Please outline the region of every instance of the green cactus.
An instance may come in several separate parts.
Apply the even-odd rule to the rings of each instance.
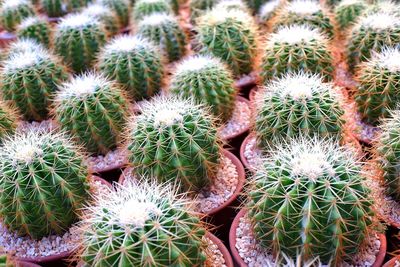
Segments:
[[[137,0],[135,3],[132,14],[132,18],[136,21],[140,21],[141,20],[145,17],[154,14],[158,13],[173,14],[173,12],[172,8],[168,2],[167,0]]]
[[[260,76],[264,83],[275,77],[280,77],[289,72],[293,72],[302,71],[321,75],[327,81],[332,80],[334,70],[331,53],[328,47],[328,42],[326,38],[315,29],[311,29],[308,25],[293,25],[281,28],[276,32],[271,34],[264,48],[264,55],[262,56],[261,71]]]
[[[79,254],[86,266],[203,266],[206,259],[206,252],[207,244],[204,238],[206,231],[198,216],[191,211],[188,206],[190,202],[177,193],[168,185],[158,185],[153,182],[143,181],[139,183],[128,180],[122,185],[118,185],[116,191],[111,191],[97,198],[94,205],[84,210],[85,216],[81,225],[82,238]]]
[[[90,3],[92,3],[92,0],[69,0],[65,1],[67,5],[66,5],[68,12],[74,12],[79,11],[83,8],[87,6]]]
[[[129,125],[128,146],[129,158],[135,173],[154,176],[161,182],[168,181],[179,182],[182,191],[197,191],[208,185],[217,173],[219,164],[221,147],[220,140],[215,126],[213,117],[200,105],[195,105],[192,100],[183,100],[173,97],[158,97],[149,102],[145,103],[141,109],[141,114],[136,116]]]
[[[369,190],[364,184],[361,166],[354,158],[354,154],[345,148],[339,146],[337,142],[327,140],[321,141],[315,138],[310,140],[305,139],[293,140],[288,144],[280,145],[269,154],[251,181],[249,192],[248,214],[256,239],[261,246],[279,255],[283,253],[294,258],[299,252],[307,259],[318,257],[325,264],[333,262],[332,266],[342,266],[337,261],[350,260],[359,252],[361,246],[368,238],[372,229],[375,225],[374,213],[372,207],[373,200],[369,195]]]
[[[116,147],[121,140],[121,133],[126,123],[127,118],[129,114],[129,102],[124,93],[115,83],[109,81],[99,74],[89,73],[84,75],[78,76],[68,83],[63,84],[55,96],[53,113],[56,121],[60,124],[61,128],[69,132],[79,143],[83,144],[89,152],[105,154]]]
[[[39,239],[50,234],[61,234],[77,221],[77,213],[86,203],[89,198],[89,188],[87,168],[84,164],[84,159],[77,147],[61,133],[47,132],[37,129],[31,129],[10,137],[3,141],[3,145],[0,151],[0,168],[2,175],[0,181],[0,215],[3,223],[10,231],[15,231],[21,236],[27,235],[34,239]]]
[[[25,19],[21,22],[17,28],[17,36],[20,38],[29,38],[33,39],[47,47],[50,47],[51,43],[51,31],[50,26],[46,19],[41,17],[35,16],[37,17],[29,17]]]
[[[348,39],[347,48],[347,56],[349,68],[350,71],[354,71],[355,67],[360,63],[369,59],[371,56],[372,51],[380,52],[385,46],[394,46],[400,43],[400,17],[393,14],[383,12],[379,12],[362,17],[352,29]]]
[[[163,57],[161,53],[157,47],[147,40],[138,36],[132,36],[124,35],[116,38],[106,45],[99,56],[98,69],[102,71],[106,76],[125,86],[131,96],[137,101],[149,98],[159,92],[163,85],[164,74]]]
[[[251,15],[251,12],[245,3],[241,0],[219,0],[215,6],[216,11],[217,10],[236,10],[247,13]]]
[[[63,5],[63,0],[40,0],[40,5],[43,9],[46,14],[50,17],[59,17],[65,14],[65,11]]]
[[[277,15],[276,20],[274,24],[274,29],[278,29],[282,26],[287,26],[296,24],[299,25],[307,25],[312,28],[318,29],[328,37],[332,39],[334,34],[333,27],[327,14],[325,14],[326,12],[318,2],[311,0],[294,0],[294,1],[287,3],[280,11]]]
[[[34,40],[29,38],[18,38],[18,39],[10,44],[7,49],[5,55],[6,53],[6,58],[8,58],[13,55],[15,54],[29,52],[41,51],[45,50],[45,47],[41,44]]]
[[[120,32],[121,26],[115,12],[110,8],[104,5],[98,4],[91,4],[86,7],[87,8],[82,9],[81,13],[84,15],[89,16],[100,21],[104,26],[105,30],[112,36],[117,34]]]
[[[255,116],[255,131],[258,143],[261,148],[267,148],[272,141],[278,141],[295,137],[304,136],[339,137],[342,133],[344,121],[342,119],[344,112],[334,91],[333,85],[329,83],[323,83],[320,76],[301,73],[290,73],[283,77],[275,80],[265,86],[263,93],[257,101]]]
[[[39,50],[28,51],[21,53],[17,53],[11,54],[4,64],[3,70],[1,71],[0,78],[2,82],[0,89],[5,100],[12,101],[19,110],[22,115],[28,120],[42,120],[47,118],[48,112],[48,108],[52,100],[52,94],[57,90],[57,86],[68,78],[68,74],[65,67],[61,64],[59,60],[53,56],[46,50]]]
[[[370,60],[359,65],[356,75],[356,79],[359,84],[355,97],[362,119],[371,124],[377,125],[380,119],[388,117],[391,113],[388,111],[396,107],[400,100],[400,52],[399,48],[388,48],[379,53],[374,54]]]
[[[72,14],[65,18],[63,18],[56,28],[54,44],[55,50],[70,66],[74,72],[81,72],[91,68],[94,64],[96,57],[96,55],[108,39],[108,34],[104,28],[102,23],[96,19],[90,16],[82,14]]]
[[[376,0],[378,1],[374,1],[372,5],[369,5],[368,9],[366,11],[367,14],[379,13],[382,12],[391,13],[398,16],[400,15],[400,7],[398,3],[390,1],[391,0]]]
[[[248,74],[254,70],[257,59],[257,53],[258,33],[253,18],[248,14],[238,10],[229,10],[222,12],[218,9],[214,9],[198,19],[196,40],[200,46],[200,53],[209,53],[222,59],[231,69],[236,77],[237,76]]]
[[[262,5],[266,3],[267,2],[269,1],[267,0],[246,0],[247,5],[250,7],[254,14],[257,14],[259,11]]]
[[[167,0],[169,4],[172,8],[173,11],[175,15],[179,15],[179,10],[181,5],[186,4],[184,3],[188,1],[189,0]]]
[[[343,31],[356,22],[359,17],[364,13],[368,6],[366,2],[363,0],[342,0],[335,8],[334,13],[335,11],[335,18],[336,22],[339,27],[339,29]]]
[[[33,6],[29,0],[5,0],[1,2],[0,9],[0,18],[1,24],[6,31],[12,32],[16,29],[17,25],[26,17],[35,16],[35,10]]]
[[[273,0],[268,2],[267,2],[262,5],[258,14],[259,19],[260,17],[261,22],[265,23],[277,15],[279,10],[282,5],[283,1],[281,0]]]
[[[199,103],[203,103],[209,105],[214,115],[218,117],[223,123],[227,121],[231,118],[235,106],[236,92],[232,75],[226,66],[216,57],[197,55],[188,58],[182,61],[176,68],[172,75],[170,83],[170,91],[174,94],[188,98],[194,98]]]
[[[195,22],[197,18],[203,15],[207,12],[211,10],[218,1],[219,0],[191,0],[189,4],[190,10],[190,17],[192,22]]]
[[[6,103],[2,101],[0,101],[0,144],[4,138],[12,134],[16,131],[18,124],[19,115],[17,111],[17,110],[12,107],[10,107],[9,103]]]
[[[165,53],[170,63],[171,62],[176,61],[185,55],[187,51],[186,46],[187,44],[186,35],[184,31],[179,24],[177,20],[174,16],[163,13],[159,14],[156,13],[152,15],[144,17],[138,24],[138,34],[143,36],[147,38],[157,44]]]
[[[99,0],[98,2],[101,4],[106,6],[110,8],[116,13],[119,20],[120,26],[125,27],[129,25],[130,10],[130,4],[129,0]]]

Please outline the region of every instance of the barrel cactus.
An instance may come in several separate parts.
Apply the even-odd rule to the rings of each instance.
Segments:
[[[160,91],[163,84],[164,75],[163,56],[157,47],[147,40],[138,36],[131,36],[125,35],[117,37],[104,47],[99,56],[98,68],[107,76],[125,86],[130,95],[137,101],[149,98]]]
[[[0,74],[2,82],[0,89],[5,100],[12,101],[26,119],[31,120],[42,120],[47,118],[49,106],[52,100],[52,95],[57,90],[57,86],[67,79],[69,76],[65,68],[56,57],[50,55],[48,51],[42,50],[35,50],[11,54],[9,58],[4,63],[3,69]]]
[[[200,17],[197,24],[197,32],[196,39],[200,47],[199,49],[201,53],[208,53],[220,58],[229,66],[235,76],[245,75],[250,73],[255,69],[257,61],[257,53],[258,33],[253,18],[248,14],[238,10],[227,10],[223,12],[217,9],[213,10]]]
[[[74,72],[81,72],[91,68],[94,64],[96,57],[96,55],[108,39],[108,34],[100,21],[90,16],[82,14],[73,14],[62,19],[60,23],[57,26],[55,33],[55,39],[54,43],[55,51],[63,58],[66,63],[68,63]]]
[[[139,21],[145,17],[153,14],[160,13],[173,14],[173,12],[172,8],[168,2],[167,0],[137,0],[135,3],[132,14],[134,20]]]
[[[50,17],[59,17],[63,15],[64,15],[65,11],[63,5],[63,0],[41,0],[40,2],[40,6],[41,6],[46,14]]]
[[[83,8],[87,6],[88,4],[92,2],[92,0],[67,0],[69,1],[65,1],[67,5],[66,6],[68,11],[70,12],[74,12],[79,11]]]
[[[283,2],[282,0],[271,0],[273,1],[269,1],[262,5],[258,14],[258,16],[261,21],[261,22],[265,23],[267,22],[278,14],[279,8],[282,6]]]
[[[87,8],[82,9],[81,13],[85,15],[89,16],[99,21],[103,24],[106,31],[111,35],[115,35],[119,33],[121,28],[118,18],[115,12],[110,8],[104,5],[98,4],[91,4],[86,7]]]
[[[76,77],[71,81],[62,85],[62,86],[55,96],[53,113],[56,120],[64,130],[68,131],[79,143],[83,144],[89,152],[105,154],[118,145],[121,139],[122,130],[126,124],[129,111],[129,102],[121,89],[114,83],[109,81],[101,75],[92,73],[89,73]]]
[[[335,142],[326,140],[322,141],[315,138],[310,140],[306,139],[293,140],[289,143],[278,146],[263,163],[251,181],[249,191],[248,214],[256,239],[262,247],[269,249],[279,256],[283,253],[294,258],[299,252],[306,259],[317,257],[324,263],[334,266],[342,266],[337,261],[350,260],[359,252],[361,246],[367,239],[376,221],[372,207],[373,200],[369,195],[369,190],[364,184],[360,163],[355,160],[352,152],[340,146]]]
[[[157,185],[157,183],[146,181],[137,182],[128,181],[122,185],[117,186],[116,192],[109,192],[96,199],[95,204],[84,210],[85,216],[81,225],[82,239],[79,254],[86,266],[203,266],[206,259],[205,249],[207,244],[203,238],[206,231],[200,220],[188,207],[188,200],[184,199],[182,195],[178,195],[174,189],[167,185]]]
[[[9,57],[14,54],[22,53],[27,52],[44,51],[45,51],[45,47],[41,44],[34,40],[29,38],[18,38],[17,40],[11,43],[8,47],[6,51],[7,57]]]
[[[276,18],[274,25],[275,29],[276,29],[282,26],[287,26],[295,24],[300,25],[307,25],[312,28],[318,29],[329,38],[333,38],[333,26],[326,12],[318,2],[310,0],[295,0],[288,3],[281,8]]]
[[[247,13],[251,15],[251,11],[250,10],[245,3],[241,0],[221,0],[215,5],[215,9],[220,10],[228,11],[231,10],[236,10]]]
[[[210,56],[196,55],[183,60],[176,68],[172,75],[170,83],[170,91],[174,94],[188,98],[194,98],[199,103],[203,103],[209,105],[214,115],[218,117],[223,122],[228,121],[231,117],[235,106],[236,90],[232,75],[227,67],[219,59]]]
[[[116,13],[119,20],[120,25],[124,27],[128,26],[129,22],[130,12],[130,4],[129,0],[99,0],[97,2],[110,8]]]
[[[335,11],[335,19],[339,29],[343,31],[356,22],[359,17],[364,13],[368,6],[366,2],[363,0],[342,0],[335,8],[334,13]]]
[[[340,105],[332,84],[323,82],[320,76],[301,73],[292,73],[286,75],[267,84],[263,92],[256,101],[255,124],[255,129],[257,140],[261,148],[267,148],[271,141],[275,141],[285,139],[302,136],[339,137],[342,133],[344,121],[342,119],[344,112]]]
[[[348,64],[350,71],[354,71],[355,67],[361,62],[368,60],[371,56],[372,51],[380,52],[385,46],[394,46],[400,43],[400,17],[390,13],[384,12],[378,12],[362,17],[353,28],[348,38],[347,49]]]
[[[262,5],[266,3],[267,2],[269,1],[267,0],[246,0],[247,5],[250,7],[254,14],[258,13]]]
[[[88,172],[84,162],[84,158],[78,148],[62,133],[48,132],[36,129],[31,129],[5,139],[0,152],[0,168],[2,175],[0,181],[0,215],[3,223],[9,230],[17,232],[21,236],[27,235],[34,239],[39,239],[50,234],[61,234],[77,221],[79,211],[89,198]]]
[[[34,7],[29,0],[5,0],[1,1],[0,8],[0,18],[1,24],[5,30],[12,32],[16,29],[17,26],[24,18],[35,15],[35,11]]]
[[[45,18],[36,16],[37,17],[29,17],[25,19],[21,22],[17,28],[17,36],[20,38],[29,38],[33,39],[47,47],[49,47],[51,43],[51,31],[50,26],[46,19]]]
[[[8,136],[14,133],[17,128],[18,124],[19,115],[18,111],[14,108],[8,103],[1,101],[0,102],[0,143],[7,136]]]
[[[203,15],[207,12],[211,10],[218,1],[219,0],[191,0],[189,4],[190,10],[190,17],[192,22],[195,22],[197,18]]]
[[[334,70],[331,53],[328,47],[328,40],[317,30],[305,25],[293,25],[282,27],[276,32],[271,34],[265,46],[264,55],[262,56],[261,71],[260,75],[264,83],[275,77],[279,77],[289,72],[303,71],[321,75],[327,81],[332,80]]]
[[[167,56],[170,63],[179,59],[185,55],[187,51],[186,50],[187,41],[185,32],[181,27],[177,19],[172,15],[167,14],[163,13],[158,13],[144,17],[138,24],[138,29],[137,33],[150,40],[157,44]]]
[[[208,185],[217,173],[220,159],[221,144],[213,118],[202,106],[194,104],[192,100],[183,100],[173,97],[162,96],[144,104],[141,110],[141,114],[136,116],[129,125],[128,142],[129,159],[136,174],[155,176],[161,182],[168,181],[180,183],[181,191],[199,190]]]

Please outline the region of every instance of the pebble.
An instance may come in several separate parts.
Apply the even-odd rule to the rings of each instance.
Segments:
[[[235,135],[249,129],[251,121],[251,109],[247,102],[237,100],[235,105],[236,105],[232,115],[232,118],[220,129],[220,135],[222,139],[226,140],[231,138]]]
[[[110,169],[119,168],[124,165],[128,162],[127,156],[128,154],[126,150],[124,149],[116,149],[112,151],[111,151],[105,155],[92,156],[87,159],[87,164],[91,171],[97,173],[101,172],[107,169]]]
[[[207,258],[205,263],[204,266],[211,267],[227,267],[225,263],[225,259],[222,253],[219,249],[217,245],[210,239],[206,237],[204,237],[204,238],[208,244],[208,245],[205,252],[206,252]]]
[[[58,125],[52,120],[44,120],[40,122],[34,121],[30,122],[26,121],[21,121],[17,127],[17,132],[24,132],[33,129],[38,129],[43,130],[47,132],[54,130],[58,128]]]
[[[247,138],[248,142],[245,145],[244,156],[247,161],[250,168],[254,170],[256,170],[262,163],[262,159],[263,157],[262,152],[257,146],[256,138],[257,137],[253,136],[248,139]]]

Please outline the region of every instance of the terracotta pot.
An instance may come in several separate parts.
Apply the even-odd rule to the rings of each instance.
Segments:
[[[249,93],[249,99],[252,105],[254,103],[256,95],[258,91],[258,87],[256,86],[254,87],[253,87]]]
[[[233,154],[230,152],[224,149],[223,152],[224,156],[228,157],[232,162],[235,166],[238,174],[238,183],[236,188],[234,192],[230,198],[225,201],[222,205],[206,213],[207,216],[213,215],[219,212],[229,206],[240,194],[243,188],[245,181],[245,171],[243,166],[239,159]],[[123,184],[125,180],[125,178],[129,176],[129,172],[133,169],[129,168],[126,168],[121,175],[118,181],[118,183]]]
[[[241,267],[246,267],[247,265],[243,260],[239,254],[239,253],[236,247],[236,229],[238,228],[240,220],[245,214],[246,210],[242,209],[237,215],[233,221],[230,229],[229,236],[229,243],[232,256],[236,264]],[[379,237],[381,244],[378,254],[377,254],[375,262],[372,266],[373,267],[381,267],[384,260],[386,254],[387,244],[386,236],[383,234],[379,234]]]
[[[92,177],[94,181],[98,181],[102,184],[108,186],[109,188],[113,188],[112,187],[111,183],[110,183],[104,179],[100,177],[93,175],[92,176]]]
[[[245,128],[239,132],[233,134],[224,138],[226,140],[231,140],[239,137],[243,135],[247,132],[249,131],[250,125],[249,126]],[[237,101],[243,102],[247,104],[250,108],[251,106],[251,105],[250,101],[241,96],[237,96]]]
[[[400,261],[400,255],[399,255],[395,257],[394,257],[383,265],[383,267],[394,267],[396,263],[396,261]]]
[[[245,168],[249,171],[253,173],[255,171],[253,167],[251,167],[251,166],[246,158],[244,153],[245,151],[245,149],[250,140],[250,139],[254,138],[254,136],[253,134],[249,134],[244,140],[240,148],[240,159]]]
[[[1,33],[0,31],[0,47],[2,48],[6,47],[9,43],[13,42],[17,38],[15,34],[6,31],[2,31]]]
[[[223,255],[223,256],[225,260],[225,265],[228,267],[234,267],[233,260],[228,250],[219,238],[218,238],[209,232],[206,235],[212,242],[218,246],[218,248]]]
[[[17,261],[15,264],[16,267],[40,267],[40,265],[30,262]]]

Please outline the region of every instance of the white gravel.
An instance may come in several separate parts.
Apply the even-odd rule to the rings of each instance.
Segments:
[[[58,129],[58,125],[52,120],[44,120],[40,122],[34,121],[30,122],[26,121],[21,121],[18,126],[16,131],[19,132],[24,132],[33,129],[38,129],[42,130],[49,131],[53,130]]]
[[[206,251],[207,258],[205,263],[204,266],[211,267],[226,267],[225,260],[225,259],[222,253],[219,249],[218,247],[212,240],[205,236],[204,238],[208,244]]]
[[[232,117],[220,130],[220,135],[222,139],[226,140],[230,139],[235,135],[243,132],[249,129],[251,122],[251,109],[247,102],[237,100],[235,104],[235,108],[233,112]]]
[[[120,168],[127,164],[128,161],[127,156],[127,151],[123,149],[116,149],[112,151],[103,156],[103,155],[92,156],[88,158],[86,164],[87,164],[89,169],[93,172],[98,173],[104,172],[105,170],[109,170],[113,169]]]
[[[245,144],[244,155],[244,156],[247,161],[250,168],[254,170],[259,166],[262,164],[262,159],[263,157],[262,152],[257,146],[256,138],[255,136],[251,136],[248,140],[249,141]]]

